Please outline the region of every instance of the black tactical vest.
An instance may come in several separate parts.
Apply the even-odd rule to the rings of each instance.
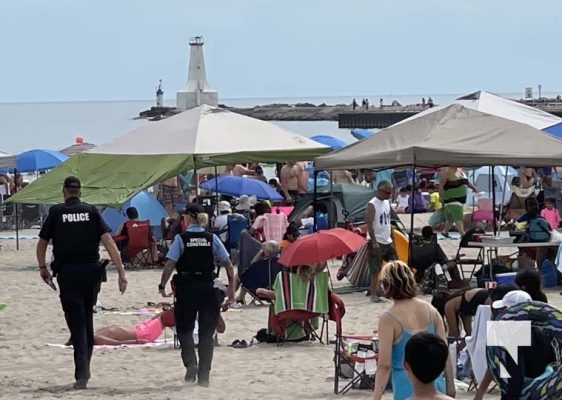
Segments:
[[[184,244],[184,251],[177,262],[176,267],[178,273],[188,280],[213,281],[215,277],[215,273],[214,258],[212,249],[213,243],[213,234],[205,231],[203,232],[183,232],[180,236]]]

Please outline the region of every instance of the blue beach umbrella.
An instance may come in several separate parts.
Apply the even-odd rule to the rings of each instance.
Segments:
[[[32,150],[26,151],[16,155],[16,169],[20,172],[32,172],[50,170],[66,160],[69,157],[60,152],[52,150],[42,149],[34,149]]]
[[[344,147],[347,146],[347,143],[340,139],[327,135],[316,135],[312,137],[311,138],[311,139],[319,143],[323,144],[332,148],[332,150],[336,150]]]
[[[111,208],[111,207],[106,208],[102,214],[102,216],[107,225],[111,228],[112,233],[115,233],[120,225],[127,220],[125,212],[130,207],[134,207],[137,209],[139,216],[139,220],[149,220],[151,226],[160,226],[161,219],[167,217],[167,212],[157,199],[146,192],[142,191],[137,194],[123,204],[120,209]]]
[[[351,135],[355,137],[356,139],[361,140],[371,136],[375,133],[371,131],[366,129],[360,129],[356,128],[351,130]]]
[[[239,196],[244,194],[249,196],[254,195],[259,199],[266,200],[282,200],[282,196],[267,184],[261,181],[256,179],[225,175],[224,175],[206,181],[201,184],[200,187],[207,190],[233,196]]]

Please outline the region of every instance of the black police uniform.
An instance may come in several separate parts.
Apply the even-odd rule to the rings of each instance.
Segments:
[[[221,297],[220,290],[214,287],[215,269],[213,251],[213,233],[205,232],[185,232],[180,235],[184,245],[184,250],[176,264],[177,274],[172,278],[176,289],[175,310],[176,329],[181,346],[181,356],[187,371],[186,380],[195,380],[196,374],[201,383],[209,380],[214,347],[213,335],[216,329],[220,317]],[[199,365],[197,369],[197,360],[193,338],[194,323],[197,319],[199,324],[199,343],[198,347]]]
[[[51,208],[38,237],[47,241],[52,240],[54,261],[51,265],[59,285],[61,302],[71,334],[74,349],[75,379],[79,381],[87,381],[90,377],[90,361],[92,356],[94,340],[93,317],[93,308],[96,303],[101,279],[101,270],[98,264],[100,236],[110,231],[97,209],[93,206],[83,203],[76,197],[66,198],[65,203],[56,205]]]

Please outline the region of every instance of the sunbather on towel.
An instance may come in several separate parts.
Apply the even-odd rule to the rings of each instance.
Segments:
[[[165,327],[175,327],[174,312],[173,306],[149,319],[144,320],[134,325],[113,325],[99,329],[94,336],[94,345],[110,345],[139,344],[154,343],[160,336],[163,332]],[[221,315],[217,327],[217,332],[222,334],[225,330],[225,323]]]

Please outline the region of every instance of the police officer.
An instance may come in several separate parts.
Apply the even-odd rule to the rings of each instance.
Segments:
[[[218,323],[221,308],[220,289],[214,287],[215,270],[214,259],[218,259],[225,268],[227,273],[229,283],[227,294],[226,304],[232,303],[234,298],[234,270],[227,251],[218,236],[207,231],[202,223],[208,219],[201,205],[191,204],[185,209],[187,228],[185,232],[175,236],[168,253],[158,290],[162,295],[166,296],[165,287],[175,267],[177,271],[172,280],[175,287],[175,313],[176,329],[181,348],[181,357],[186,368],[185,381],[194,383],[196,379],[200,386],[208,386],[214,347],[213,335]],[[193,338],[193,332],[196,319],[198,319],[199,328],[198,363]]]
[[[60,288],[60,299],[72,337],[74,350],[75,378],[74,389],[86,389],[90,374],[90,361],[92,356],[94,331],[93,326],[93,308],[97,299],[102,272],[98,263],[100,238],[117,269],[119,290],[123,293],[127,286],[123,265],[117,248],[108,229],[96,207],[80,202],[81,184],[78,178],[71,176],[65,179],[63,186],[64,203],[52,206],[40,232],[36,252],[40,275],[43,280],[48,281],[52,278],[46,264],[46,252],[48,243],[52,239],[54,262],[50,263]]]

